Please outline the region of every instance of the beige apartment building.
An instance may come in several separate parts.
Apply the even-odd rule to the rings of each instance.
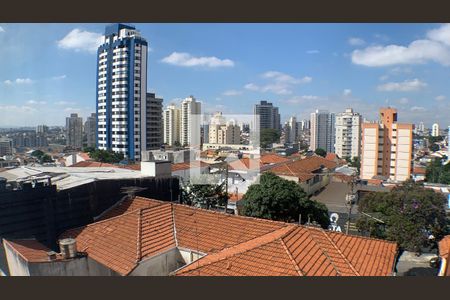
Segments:
[[[380,108],[380,119],[379,123],[362,123],[361,179],[388,179],[394,181],[401,182],[410,178],[412,169],[413,145],[413,125],[397,123],[397,110],[393,108]]]
[[[217,112],[211,119],[209,126],[209,144],[240,144],[240,126],[233,120],[226,122],[224,117],[223,117],[221,112]]]

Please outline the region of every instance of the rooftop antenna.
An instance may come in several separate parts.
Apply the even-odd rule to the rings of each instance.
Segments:
[[[144,190],[147,190],[148,188],[141,187],[135,186],[126,186],[128,187],[123,187],[121,188],[121,192],[122,194],[126,194],[130,200],[134,199],[136,197],[136,193],[140,192]]]

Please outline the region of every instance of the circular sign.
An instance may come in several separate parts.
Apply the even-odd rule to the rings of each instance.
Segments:
[[[338,221],[339,217],[340,216],[336,213],[332,213],[330,216],[330,221],[334,223],[336,223]]]

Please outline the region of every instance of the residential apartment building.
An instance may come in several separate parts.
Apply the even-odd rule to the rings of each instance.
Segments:
[[[39,134],[46,134],[48,131],[48,126],[44,125],[38,125],[36,128],[36,133]]]
[[[223,117],[221,112],[217,112],[211,119],[209,126],[209,132],[208,136],[209,140],[209,144],[240,144],[240,128],[238,124],[233,120],[226,122],[225,118]]]
[[[196,101],[196,99],[192,96],[191,96],[184,99],[181,105],[181,128],[180,141],[182,145],[193,146],[197,144],[200,145],[200,139],[201,107],[201,103]]]
[[[315,110],[317,112],[311,113],[310,146],[310,150],[314,151],[319,148],[323,149],[327,152],[334,152],[335,136],[335,113],[330,113],[326,110]]]
[[[434,138],[435,137],[439,136],[439,124],[435,123],[432,126],[432,130],[431,134]]]
[[[88,116],[84,125],[84,132],[86,140],[86,146],[89,147],[96,147],[97,127],[97,117],[96,113],[92,113],[91,116]]]
[[[361,179],[372,179],[374,178],[390,180],[400,182],[404,181],[410,178],[412,169],[413,157],[413,140],[412,136],[413,128],[413,124],[405,124],[397,123],[397,110],[389,107],[380,109],[380,123],[362,123],[362,142],[361,165]]]
[[[79,117],[77,113],[72,113],[69,118],[68,116],[66,119],[66,131],[67,137],[66,142],[67,146],[70,146],[74,148],[79,148],[81,149],[83,145],[83,122],[82,117]]]
[[[135,27],[122,24],[115,24],[106,27],[103,43],[98,49],[97,92],[97,99],[98,131],[97,142],[98,148],[123,153],[125,157],[131,160],[139,160],[141,151],[145,151],[147,144],[146,130],[147,126],[146,100],[147,94],[147,69],[148,43],[140,34]]]
[[[288,143],[294,143],[297,141],[298,133],[298,128],[297,124],[296,117],[293,116],[289,118],[290,119],[286,122],[285,131],[285,141]]]
[[[267,129],[274,129],[278,131],[282,131],[281,130],[280,116],[278,107],[273,106],[273,104],[269,102],[265,101],[261,101],[260,104],[256,104],[254,107],[254,116],[258,115],[259,117],[260,130]]]
[[[13,154],[13,140],[9,138],[4,137],[0,137],[0,156],[11,155]]]
[[[181,119],[181,110],[173,104],[170,104],[164,109],[163,114],[163,142],[170,146],[174,146],[175,142],[180,143]]]
[[[162,113],[163,99],[161,98],[157,98],[154,93],[147,93],[146,104],[146,149],[149,150],[159,149],[163,143],[163,121],[161,117]]]
[[[352,158],[360,156],[361,138],[361,130],[362,116],[358,113],[354,112],[352,108],[348,108],[342,113],[337,114],[335,120],[335,153],[341,158],[345,158],[347,157]]]

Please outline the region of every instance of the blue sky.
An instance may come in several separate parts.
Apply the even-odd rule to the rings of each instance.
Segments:
[[[163,97],[165,106],[192,94],[203,103],[204,112],[251,113],[254,104],[261,100],[268,100],[279,106],[283,123],[289,117],[306,118],[317,108],[339,112],[350,106],[369,119],[376,119],[379,107],[389,105],[398,108],[400,122],[424,122],[428,126],[437,121],[442,126],[450,126],[450,25],[444,24],[133,24],[149,42],[148,89]],[[38,124],[63,125],[70,112],[78,112],[84,117],[95,111],[95,86],[96,60],[95,49],[106,24],[0,24],[0,126],[33,126]]]

